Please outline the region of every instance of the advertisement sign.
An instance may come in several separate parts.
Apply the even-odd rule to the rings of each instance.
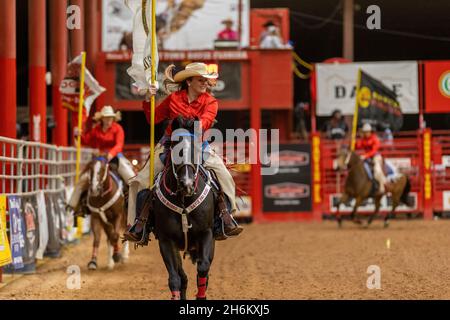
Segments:
[[[7,235],[6,214],[6,195],[0,195],[0,267],[12,263],[12,257],[8,239]]]
[[[24,225],[21,214],[21,199],[16,196],[8,196],[8,203],[10,222],[10,235],[12,255],[12,264],[15,269],[20,269],[24,267],[23,256],[23,252],[25,244],[24,233]]]
[[[214,49],[215,41],[219,39],[219,34],[226,28],[222,21],[230,19],[233,23],[232,28],[235,34],[238,30],[239,18],[239,3],[242,2],[241,25],[241,46],[246,48],[249,44],[250,30],[249,24],[250,8],[250,0],[245,0],[157,0],[156,26],[159,50],[197,50]],[[103,0],[102,33],[102,50],[106,52],[127,49],[131,49],[131,34],[134,23],[134,11],[139,15],[143,0]],[[151,6],[151,0],[145,0],[146,6]]]
[[[37,252],[39,235],[38,232],[38,219],[36,211],[36,200],[35,196],[31,197],[27,197],[22,199],[22,214],[24,222],[25,244],[23,255],[24,263],[26,265],[35,262],[36,252]]]
[[[446,113],[450,111],[450,61],[430,61],[424,63],[425,97],[425,111],[431,113]]]
[[[353,115],[354,111],[358,70],[361,69],[380,81],[395,92],[402,109],[403,114],[415,114],[419,112],[418,79],[418,65],[416,61],[402,61],[400,62],[371,62],[357,63],[335,64],[328,64],[320,63],[316,65],[317,75],[316,83],[317,89],[317,115],[322,116],[330,116],[334,109],[340,109],[346,115]]]
[[[36,259],[42,259],[46,249],[49,240],[48,223],[44,192],[42,190],[38,192],[36,197],[37,201],[37,208],[39,228],[39,245],[38,249],[36,253]]]
[[[278,155],[271,154],[272,161],[278,158],[278,163],[279,169],[276,175],[265,175],[262,180],[263,184],[263,212],[307,212],[311,211],[311,193],[311,148],[309,144],[280,144]]]

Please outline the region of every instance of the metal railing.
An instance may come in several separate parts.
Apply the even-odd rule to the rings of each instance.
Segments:
[[[58,193],[63,191],[67,187],[74,185],[76,172],[76,148],[72,147],[59,147],[52,145],[8,138],[4,137],[0,137],[0,194],[13,195],[33,195],[42,190],[46,193]],[[81,152],[81,168],[91,160],[94,150],[83,148]]]

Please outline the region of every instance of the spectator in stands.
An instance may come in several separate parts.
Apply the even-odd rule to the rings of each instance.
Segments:
[[[239,39],[238,34],[233,28],[234,23],[232,19],[230,18],[223,20],[221,23],[225,25],[225,29],[224,29],[218,33],[217,38],[218,40],[227,41],[238,41]]]
[[[349,129],[347,124],[344,119],[340,110],[336,109],[337,110],[334,110],[332,114],[332,118],[325,123],[321,131],[323,131],[328,139],[345,139],[348,133]]]
[[[288,44],[284,44],[280,34],[279,28],[271,21],[269,21],[264,25],[265,29],[261,35],[260,38],[260,47],[263,49],[279,49],[290,48],[292,47]]]
[[[309,104],[307,103],[300,102],[295,106],[294,110],[295,120],[295,124],[294,133],[296,137],[302,140],[306,140],[308,137],[305,118],[306,118],[305,114],[309,109]]]

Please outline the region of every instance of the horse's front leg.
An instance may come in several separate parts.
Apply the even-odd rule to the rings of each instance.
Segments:
[[[381,200],[383,196],[384,195],[379,195],[374,198],[375,208],[375,210],[373,214],[369,216],[367,223],[367,227],[371,224],[375,216],[379,213],[381,205]]]
[[[208,276],[211,265],[214,255],[214,250],[215,244],[213,238],[212,230],[207,230],[198,242],[198,250],[197,273],[197,287],[198,291],[196,296],[197,300],[206,300],[206,294],[208,283]]]
[[[355,199],[355,203],[351,214],[351,218],[353,222],[357,224],[361,224],[361,222],[358,218],[357,220],[357,210],[359,206],[360,206],[362,202],[362,198],[360,197],[356,197]]]
[[[338,223],[338,226],[341,227],[342,225],[342,217],[340,211],[340,206],[347,203],[349,199],[349,195],[346,193],[344,193],[339,200],[339,201],[336,206],[337,210],[336,213],[336,219]]]
[[[180,300],[181,298],[182,280],[178,271],[182,268],[180,255],[174,243],[170,240],[163,239],[159,239],[159,246],[162,257],[169,275],[168,283],[171,294],[171,300]]]
[[[97,268],[97,261],[98,251],[100,243],[101,237],[101,223],[98,218],[96,214],[91,214],[91,227],[93,234],[94,238],[93,243],[93,247],[92,256],[90,261],[88,264],[88,269],[91,270],[96,270]]]

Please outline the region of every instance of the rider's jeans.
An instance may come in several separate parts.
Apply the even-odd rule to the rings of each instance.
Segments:
[[[214,171],[225,194],[229,198],[231,205],[231,210],[232,214],[236,210],[235,193],[235,184],[233,178],[224,163],[221,157],[210,147],[204,149],[204,153],[208,153],[204,157],[204,168]],[[136,200],[138,192],[149,187],[149,173],[150,161],[147,161],[145,165],[138,173],[136,177],[131,180],[129,193],[128,216],[128,224],[133,224],[136,217]],[[160,155],[164,152],[164,147],[160,144],[155,145],[155,161],[154,172],[155,176],[163,170],[164,166],[160,159]]]

